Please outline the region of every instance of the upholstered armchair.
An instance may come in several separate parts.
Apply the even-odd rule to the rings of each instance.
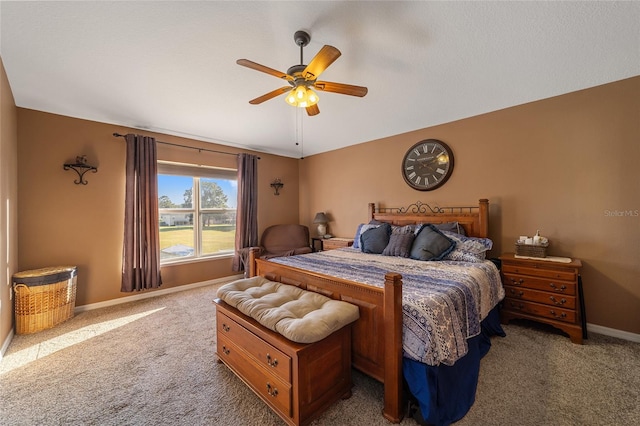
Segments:
[[[259,257],[264,259],[309,253],[312,252],[309,241],[309,231],[307,226],[296,224],[282,224],[271,226],[265,229],[260,240],[260,252]]]
[[[260,242],[258,257],[265,259],[276,257],[290,256],[299,254],[303,254],[312,252],[309,241],[309,230],[307,226],[296,224],[280,224],[271,226],[265,229],[261,237]],[[246,263],[248,259],[248,252],[253,248],[244,248],[239,251],[246,272],[249,266]]]

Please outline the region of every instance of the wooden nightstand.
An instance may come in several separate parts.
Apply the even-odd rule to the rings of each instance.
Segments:
[[[322,243],[323,247],[323,250],[331,250],[345,247],[349,247],[353,245],[353,239],[345,238],[333,237],[335,238],[324,239]]]
[[[511,319],[522,318],[548,324],[566,332],[573,343],[582,344],[583,338],[587,336],[583,317],[583,297],[579,277],[579,272],[582,265],[580,260],[574,259],[569,263],[517,258],[511,252],[501,256],[501,272],[505,295],[501,312],[501,322],[507,325]]]

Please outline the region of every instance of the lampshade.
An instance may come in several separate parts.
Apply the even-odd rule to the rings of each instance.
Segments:
[[[286,102],[293,106],[304,108],[315,105],[319,101],[319,97],[314,91],[303,85],[301,85],[294,88],[289,92],[285,98]]]
[[[320,212],[316,214],[316,215],[313,222],[314,224],[319,223],[328,223],[329,221],[327,217],[324,212]]]
[[[325,237],[327,233],[327,227],[326,225],[329,221],[327,217],[324,212],[318,212],[315,217],[313,222],[314,224],[318,224],[317,229],[318,235],[322,237]]]

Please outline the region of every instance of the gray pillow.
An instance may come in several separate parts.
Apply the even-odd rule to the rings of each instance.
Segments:
[[[415,234],[413,233],[396,234],[392,233],[389,240],[388,244],[382,253],[382,255],[389,256],[409,257],[411,250],[412,244],[415,238]]]
[[[408,225],[402,226],[396,225],[392,225],[392,234],[396,234],[415,233],[416,230],[418,225]]]
[[[381,254],[388,244],[391,231],[391,227],[387,222],[374,228],[369,229],[361,233],[360,238],[360,245],[362,252],[368,253]]]
[[[434,224],[435,227],[442,231],[447,231],[452,232],[466,236],[466,234],[464,228],[458,223],[460,222],[446,222],[444,223]]]
[[[413,243],[410,253],[410,258],[418,260],[440,260],[452,251],[456,245],[455,241],[445,236],[434,226],[430,224],[426,224],[420,228]]]

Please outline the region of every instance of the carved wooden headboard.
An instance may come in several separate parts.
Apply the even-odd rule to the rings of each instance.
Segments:
[[[467,236],[486,238],[488,237],[488,211],[489,203],[488,199],[480,199],[477,206],[443,207],[432,207],[425,203],[419,201],[406,207],[378,207],[377,210],[374,203],[369,203],[369,220],[375,220],[401,226],[403,225],[421,223],[431,223],[436,224],[450,222],[458,222],[465,230]]]

